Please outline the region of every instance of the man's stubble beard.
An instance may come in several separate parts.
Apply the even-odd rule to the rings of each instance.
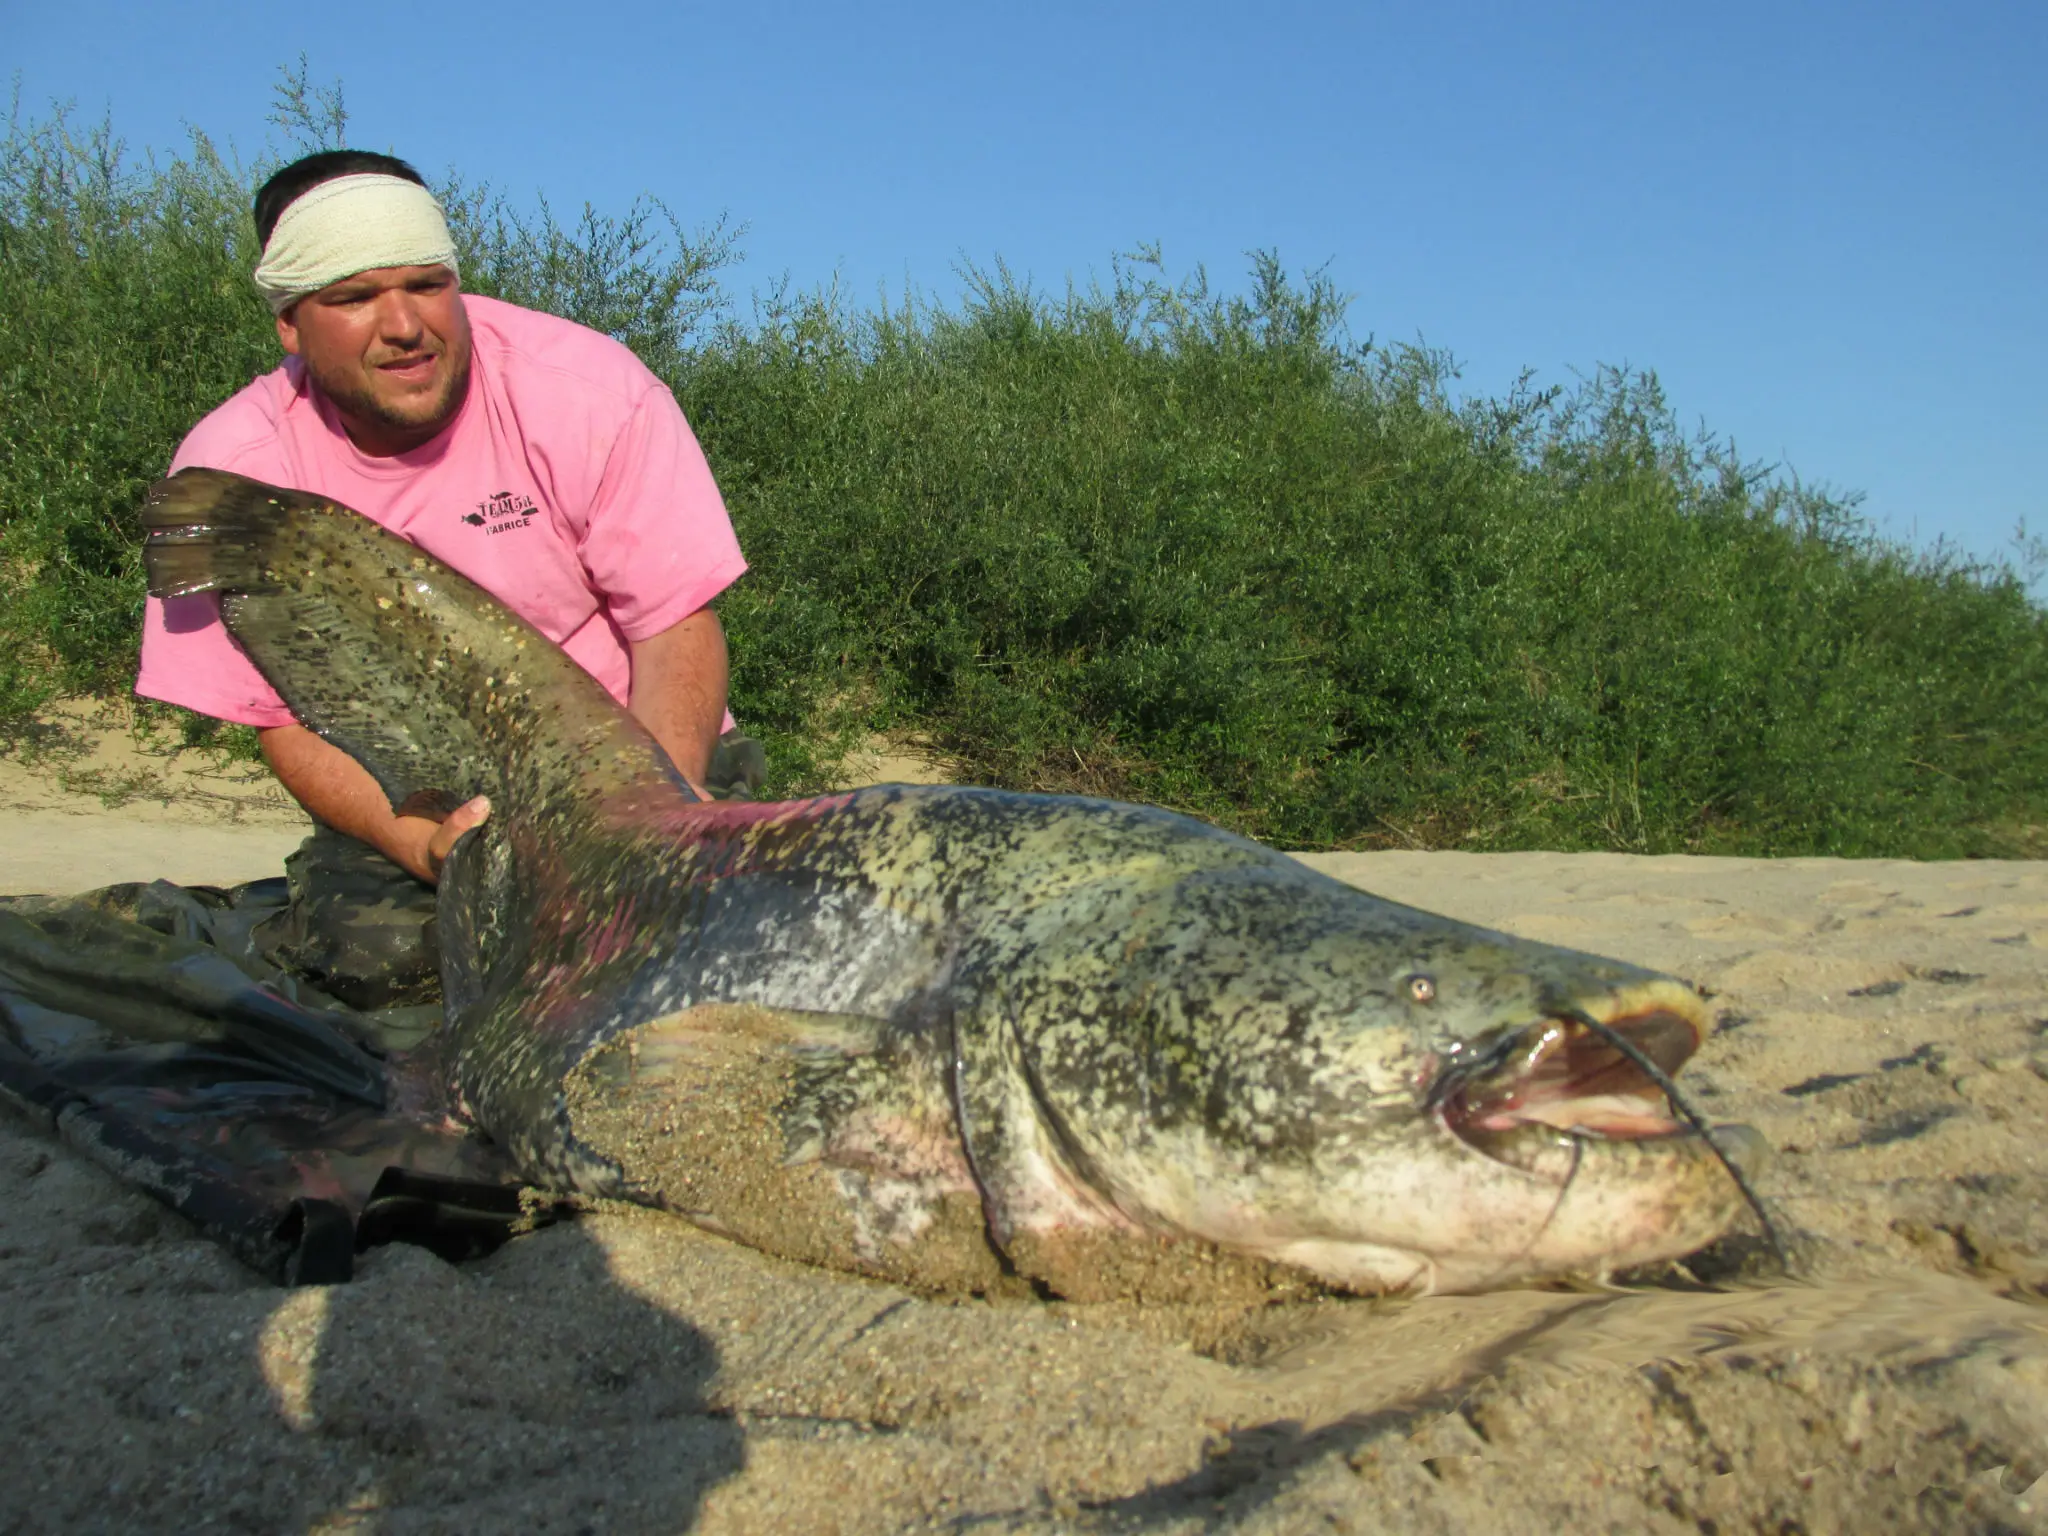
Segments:
[[[430,402],[414,402],[405,408],[395,408],[379,398],[351,372],[339,379],[325,377],[325,370],[308,369],[313,383],[346,420],[359,420],[410,435],[427,427],[434,428],[418,446],[422,446],[453,420],[466,396],[472,372],[473,352],[466,346],[458,363],[454,364],[444,386]]]

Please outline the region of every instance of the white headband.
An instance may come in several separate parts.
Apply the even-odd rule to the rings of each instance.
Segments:
[[[276,223],[253,278],[274,312],[279,314],[298,299],[358,273],[376,268],[439,264],[457,270],[456,253],[440,206],[426,189],[404,178],[369,172],[343,176],[316,185],[288,205]]]

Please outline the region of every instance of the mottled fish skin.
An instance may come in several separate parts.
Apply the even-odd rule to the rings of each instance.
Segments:
[[[1138,1253],[1194,1243],[1359,1290],[1464,1289],[1679,1255],[1719,1235],[1739,1210],[1734,1186],[1697,1138],[1523,1137],[1510,1157],[1485,1155],[1446,1126],[1438,1095],[1447,1071],[1576,1009],[1604,1022],[1659,1011],[1705,1033],[1703,1005],[1682,983],[1624,964],[1486,931],[1371,896],[1234,835],[1155,808],[974,789],[890,786],[778,805],[699,804],[648,735],[577,666],[479,589],[343,507],[212,471],[188,471],[158,487],[145,511],[153,592],[223,592],[227,624],[300,718],[366,763],[396,803],[417,790],[490,794],[492,818],[458,845],[442,876],[440,911],[457,1090],[477,1121],[546,1186],[654,1201],[767,1248],[941,1289],[977,1287],[1008,1270],[1081,1295],[1105,1243]]]

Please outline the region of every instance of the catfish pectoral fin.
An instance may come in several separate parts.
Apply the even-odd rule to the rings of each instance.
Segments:
[[[564,1101],[574,1142],[619,1172],[620,1194],[676,1212],[719,1234],[787,1258],[939,1290],[986,1291],[1006,1285],[1004,1266],[988,1244],[980,1201],[961,1159],[941,1083],[922,1091],[884,1049],[880,1021],[734,1005],[705,1005],[671,1014],[619,1034],[582,1062],[565,1083]]]

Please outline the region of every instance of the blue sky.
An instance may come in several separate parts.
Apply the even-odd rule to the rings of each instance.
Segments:
[[[0,59],[33,114],[57,98],[111,117],[133,149],[177,144],[190,123],[252,155],[262,150],[277,67],[307,53],[313,78],[345,86],[352,140],[570,211],[586,200],[613,212],[650,190],[695,225],[723,212],[748,227],[739,291],[787,276],[801,289],[836,280],[857,301],[906,286],[949,298],[960,262],[1001,259],[1045,288],[1107,275],[1111,253],[1156,240],[1172,268],[1239,284],[1249,249],[1274,248],[1292,268],[1324,265],[1352,301],[1353,332],[1447,347],[1464,363],[1468,388],[1500,390],[1525,366],[1550,383],[1601,362],[1655,368],[1678,414],[1832,489],[1864,491],[1866,512],[1891,534],[1995,554],[2020,520],[2048,535],[2048,6],[1850,5],[1062,5],[466,4],[315,8],[0,0]]]

